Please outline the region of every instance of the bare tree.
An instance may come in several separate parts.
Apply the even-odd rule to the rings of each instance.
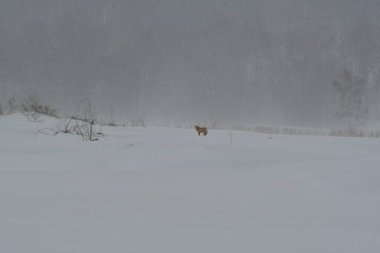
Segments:
[[[337,95],[338,102],[338,107],[336,112],[334,116],[342,123],[349,127],[353,127],[354,124],[361,123],[361,124],[366,122],[368,118],[368,98],[367,83],[363,80],[353,75],[351,71],[346,69],[343,73],[339,79],[333,82],[333,90]]]
[[[14,98],[10,98],[10,100],[9,98],[5,107],[6,111],[7,114],[11,114],[16,112],[17,108],[16,99]]]

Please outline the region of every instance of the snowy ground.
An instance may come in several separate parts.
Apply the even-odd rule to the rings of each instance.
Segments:
[[[78,137],[60,134],[56,136],[35,135],[36,130],[43,127],[55,127],[54,119],[46,119],[41,123],[28,123],[22,115],[0,116],[0,253],[34,253],[157,252],[277,252],[285,253],[306,252],[353,252],[380,252],[380,139],[371,139],[269,135],[241,132],[232,132],[232,146],[229,131],[211,130],[208,137],[198,137],[193,129],[145,128],[102,128],[108,136],[97,142],[82,142]]]

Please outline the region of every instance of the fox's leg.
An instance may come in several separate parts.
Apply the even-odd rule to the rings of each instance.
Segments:
[[[200,136],[200,130],[198,133],[198,136]]]

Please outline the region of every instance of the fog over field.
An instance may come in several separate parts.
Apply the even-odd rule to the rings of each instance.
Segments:
[[[144,116],[149,122],[190,124],[200,122],[211,125],[216,122],[222,125],[289,125],[313,127],[326,127],[360,125],[380,120],[380,0],[320,0],[316,1],[288,0],[75,0],[0,0],[0,103],[5,103],[11,97],[22,99],[28,96],[38,96],[42,102],[54,106],[64,112],[71,112],[81,100],[88,98],[93,102],[102,118],[127,121]]]

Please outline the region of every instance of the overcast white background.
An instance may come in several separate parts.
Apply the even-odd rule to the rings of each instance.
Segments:
[[[320,127],[330,127],[334,125],[339,104],[332,91],[333,83],[342,79],[345,71],[366,87],[365,101],[369,111],[365,121],[373,121],[378,119],[380,64],[380,8],[379,1],[329,0],[310,1],[292,0],[238,0],[234,1],[216,0],[194,0],[190,1],[168,0],[106,0],[1,0],[0,5],[0,95],[3,102],[10,97],[22,98],[37,94],[42,102],[52,105],[64,112],[70,113],[82,99],[90,98],[103,118],[126,121],[143,116],[151,122],[161,123],[218,122],[222,125],[275,124]]]

